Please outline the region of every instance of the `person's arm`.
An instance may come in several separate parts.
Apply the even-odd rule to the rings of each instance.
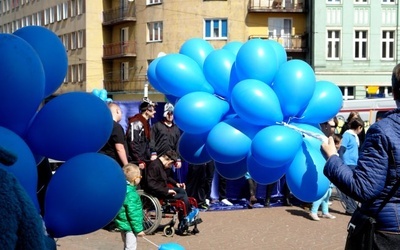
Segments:
[[[159,123],[157,123],[153,125],[151,129],[151,135],[149,145],[150,150],[151,154],[151,156],[150,160],[155,160],[157,157],[156,140],[158,132],[158,129],[157,124]]]
[[[380,195],[385,186],[388,170],[388,139],[380,126],[371,126],[368,131],[358,162],[358,166],[353,170],[346,165],[338,156],[331,156],[327,161],[324,169],[324,173],[332,183],[336,186],[343,192],[356,200],[363,202],[373,199]]]
[[[127,151],[126,153],[125,148],[123,144],[117,143],[116,142],[115,146],[118,156],[121,161],[122,164],[124,165],[128,164]]]

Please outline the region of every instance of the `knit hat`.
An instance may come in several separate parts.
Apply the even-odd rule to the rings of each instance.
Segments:
[[[174,110],[174,106],[170,103],[166,103],[164,107],[164,111],[163,116],[166,117],[168,116],[166,115],[170,112],[173,112]]]

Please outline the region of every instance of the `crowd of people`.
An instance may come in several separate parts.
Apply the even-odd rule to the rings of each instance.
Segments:
[[[324,173],[332,183],[323,197],[310,205],[310,219],[319,222],[320,218],[335,219],[336,217],[329,212],[332,191],[335,187],[340,193],[345,204],[346,213],[351,215],[363,213],[376,219],[376,229],[369,245],[365,245],[365,236],[352,237],[353,231],[349,231],[349,236],[346,243],[346,249],[364,248],[375,249],[388,249],[400,243],[400,223],[399,219],[400,209],[398,201],[400,196],[397,192],[400,156],[398,139],[400,135],[400,116],[398,110],[394,110],[374,124],[365,132],[363,120],[357,112],[351,112],[341,127],[336,117],[320,125],[321,131],[329,138],[327,142],[323,142],[321,148],[327,160]],[[226,178],[216,173],[213,161],[198,165],[189,163],[186,184],[177,179],[175,173],[183,166],[178,151],[178,143],[181,133],[174,121],[174,106],[167,102],[164,107],[163,119],[151,126],[150,121],[156,113],[156,104],[145,98],[139,107],[139,113],[129,119],[126,134],[119,122],[122,118],[121,108],[114,103],[108,104],[115,124],[108,143],[99,151],[115,159],[121,165],[126,176],[128,188],[126,199],[113,224],[121,233],[126,249],[136,249],[136,236],[143,236],[141,202],[136,190],[140,188],[158,198],[166,198],[181,199],[185,204],[187,213],[183,219],[191,222],[198,216],[199,210],[190,204],[188,197],[192,197],[197,200],[199,207],[207,209],[213,200],[211,196],[213,179],[217,178],[218,188],[218,202],[226,206],[234,205],[226,198]],[[248,188],[248,202],[247,206],[250,210],[260,199],[257,195],[257,184],[247,172],[245,177]],[[399,105],[400,93],[400,66],[396,66],[393,71],[392,80],[395,101]],[[264,202],[265,207],[271,207],[271,195],[276,182],[266,186]],[[283,205],[292,207],[290,190],[283,181]]]

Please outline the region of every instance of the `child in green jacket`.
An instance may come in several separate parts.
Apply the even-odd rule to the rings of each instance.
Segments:
[[[141,178],[139,166],[129,163],[122,168],[126,177],[128,186],[127,187],[127,191],[124,203],[117,215],[115,219],[115,223],[117,228],[121,231],[122,238],[124,242],[124,250],[136,250],[137,246],[137,240],[136,236],[144,236],[145,234],[143,231],[143,219],[142,204],[139,196],[136,191],[136,187],[139,183]]]

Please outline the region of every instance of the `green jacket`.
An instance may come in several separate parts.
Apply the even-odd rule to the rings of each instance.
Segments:
[[[123,205],[119,211],[115,219],[115,223],[118,229],[125,232],[132,231],[136,234],[144,230],[143,227],[143,213],[141,200],[136,190],[136,186],[134,186],[128,183],[126,196]]]

